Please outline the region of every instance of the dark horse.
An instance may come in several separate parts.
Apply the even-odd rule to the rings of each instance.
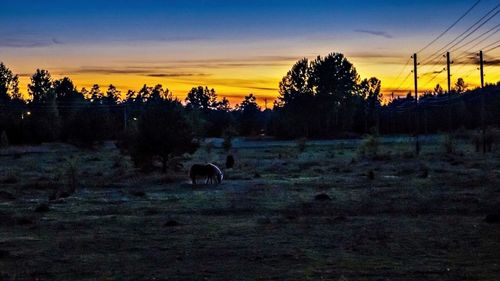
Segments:
[[[210,163],[208,164],[196,164],[192,165],[191,170],[190,168],[189,176],[191,179],[193,184],[196,184],[196,178],[199,177],[206,177],[206,181],[205,184],[212,183],[216,183],[220,184],[223,179],[223,175],[222,171],[215,165]]]

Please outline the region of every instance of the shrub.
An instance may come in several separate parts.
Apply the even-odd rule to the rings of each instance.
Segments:
[[[64,139],[76,145],[88,148],[92,147],[95,143],[112,137],[113,127],[113,122],[112,115],[106,110],[98,108],[93,108],[91,105],[80,110],[75,114],[71,116],[69,120],[65,122],[65,125],[63,129],[63,139]]]
[[[228,155],[226,158],[226,168],[229,169],[233,168],[235,163],[235,161],[233,155]]]
[[[142,168],[148,168],[152,167],[153,158],[157,157],[161,160],[163,172],[166,172],[169,161],[172,157],[183,155],[185,153],[191,154],[195,152],[199,145],[194,139],[194,133],[192,127],[186,118],[179,102],[171,100],[167,100],[159,104],[147,105],[139,118],[136,130],[130,133],[129,145],[125,145],[130,153],[135,164]]]
[[[372,159],[376,158],[378,154],[379,144],[378,137],[375,135],[367,135],[362,141],[359,147],[358,148],[358,155],[363,158],[368,158]]]
[[[226,152],[229,152],[231,150],[232,146],[232,141],[234,136],[236,135],[236,131],[232,127],[228,127],[224,132],[223,137],[224,139],[222,144],[223,148]]]
[[[296,144],[299,152],[302,153],[305,151],[307,144],[307,139],[305,138],[299,138],[298,140],[297,138]]]
[[[455,148],[454,139],[452,135],[448,134],[444,136],[443,143],[443,147],[446,154],[451,154],[455,152]]]
[[[2,131],[0,135],[0,148],[4,148],[9,146],[9,141],[7,135],[5,131]]]
[[[207,143],[206,143],[204,147],[206,152],[208,153],[206,154],[211,154],[212,151],[214,147],[214,143],[213,142],[209,142]]]
[[[222,145],[223,149],[227,152],[231,150],[232,146],[232,137],[229,135],[225,135],[224,138]]]

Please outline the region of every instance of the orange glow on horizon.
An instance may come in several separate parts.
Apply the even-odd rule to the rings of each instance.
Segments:
[[[217,61],[217,66],[213,61],[204,65],[195,61],[184,64],[172,64],[172,68],[159,69],[154,73],[150,73],[148,67],[144,66],[145,71],[132,69],[120,65],[110,68],[87,69],[83,68],[71,70],[53,66],[56,71],[52,71],[50,66],[42,68],[49,70],[53,79],[59,79],[65,76],[71,78],[78,89],[85,88],[89,90],[94,84],[98,84],[104,93],[110,84],[114,85],[125,95],[128,90],[138,91],[145,84],[152,86],[159,84],[173,92],[174,96],[183,101],[191,88],[201,85],[215,89],[220,99],[224,97],[229,99],[232,107],[241,102],[244,96],[253,93],[257,98],[258,103],[264,108],[266,98],[268,108],[272,108],[273,103],[278,95],[278,85],[281,79],[300,57],[294,58],[284,58],[268,59],[264,61],[252,60],[242,62],[238,61],[224,60]],[[356,68],[362,79],[374,76],[382,80],[382,91],[385,101],[389,100],[393,91],[395,97],[403,97],[414,89],[413,74],[401,85],[402,79],[410,73],[412,66],[407,66],[403,74],[396,80],[398,74],[405,64],[392,62],[386,63],[374,62],[369,58],[347,56]],[[427,66],[419,68],[419,94],[432,90],[438,83],[446,90],[447,86],[446,73],[428,74],[434,68],[443,66],[431,67]],[[476,65],[452,66],[452,88],[458,78],[463,77],[470,89],[479,86],[479,74]],[[34,73],[36,65],[27,64],[22,66],[23,73],[20,78],[20,88],[23,95],[27,98],[27,86],[30,80],[30,73]],[[490,83],[500,82],[500,66],[486,66],[485,71],[485,82]],[[6,63],[15,72],[16,68]],[[458,73],[453,73],[454,69],[459,69]]]

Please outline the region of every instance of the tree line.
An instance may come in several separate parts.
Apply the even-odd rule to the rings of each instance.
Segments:
[[[297,61],[279,83],[279,94],[272,109],[263,109],[257,104],[255,95],[249,93],[236,107],[231,107],[227,98],[220,99],[215,90],[205,86],[191,88],[184,100],[175,99],[171,92],[161,85],[149,86],[145,85],[138,91],[131,90],[123,94],[112,84],[104,90],[97,85],[87,89],[77,90],[70,78],[53,79],[47,70],[38,70],[32,75],[28,90],[29,98],[23,99],[20,93],[18,76],[0,62],[0,132],[4,132],[11,143],[34,143],[60,141],[90,146],[97,142],[109,139],[126,140],[134,139],[136,144],[131,148],[144,150],[142,154],[148,154],[148,143],[156,143],[152,147],[158,147],[173,131],[182,132],[188,137],[177,140],[180,144],[192,143],[186,139],[197,139],[208,137],[254,136],[263,134],[280,138],[325,138],[354,137],[369,133],[390,134],[414,134],[419,123],[419,133],[433,133],[460,128],[474,129],[480,125],[481,96],[485,98],[485,115],[489,125],[500,125],[500,110],[496,110],[500,104],[500,83],[483,88],[469,90],[464,80],[460,78],[450,93],[445,92],[440,85],[422,95],[417,106],[411,91],[406,97],[392,99],[383,105],[380,80],[374,77],[361,80],[354,66],[342,53],[332,53],[324,57],[319,56],[313,60],[305,58]],[[173,154],[166,149],[164,155]]]

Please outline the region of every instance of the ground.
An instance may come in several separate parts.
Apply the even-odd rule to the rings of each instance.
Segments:
[[[308,141],[302,153],[296,142],[236,140],[234,144],[235,168],[225,171],[225,181],[220,185],[191,185],[186,175],[190,164],[212,162],[223,166],[226,153],[220,147],[220,140],[210,140],[194,155],[183,162],[183,170],[166,174],[155,172],[144,174],[133,167],[128,157],[123,157],[111,142],[92,150],[81,150],[65,144],[49,144],[33,147],[10,147],[0,151],[0,280],[500,280],[500,224],[486,222],[485,217],[500,211],[500,150],[483,156],[466,140],[455,142],[456,153],[445,154],[441,136],[423,138],[422,153],[418,158],[412,154],[413,145],[408,138],[382,138],[377,157],[360,156],[360,141]],[[58,189],[64,198],[49,201]]]

